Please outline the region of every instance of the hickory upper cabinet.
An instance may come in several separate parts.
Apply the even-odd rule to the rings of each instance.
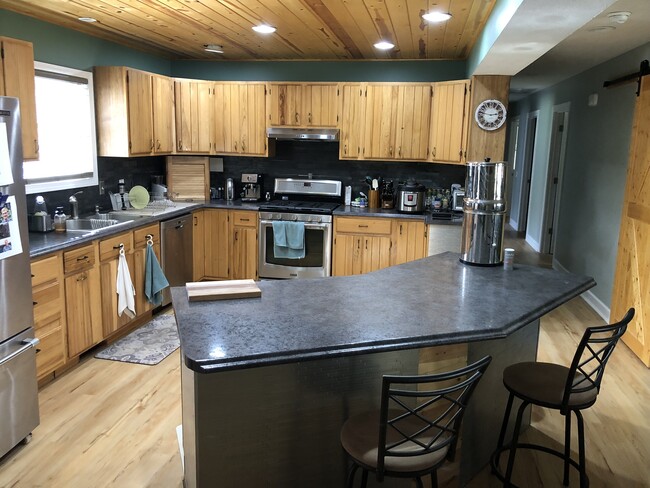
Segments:
[[[267,101],[268,127],[338,127],[338,99],[339,91],[337,83],[290,83],[268,83],[267,88]]]
[[[102,66],[94,68],[95,96],[99,152],[100,156],[126,157],[131,156],[159,154],[170,154],[173,150],[173,124],[174,104],[173,81],[169,78],[159,75],[124,67]]]
[[[431,83],[364,83],[360,84],[341,84],[341,113],[340,158],[347,159],[426,161],[428,157],[428,147],[430,136],[430,111],[432,92]]]
[[[266,84],[258,82],[246,82],[224,83],[219,82],[214,83],[215,131],[216,154],[230,154],[254,156],[267,156],[269,149],[266,134]]]
[[[464,164],[467,145],[469,117],[469,79],[445,82],[437,82],[433,84],[433,97],[431,107],[431,135],[429,161],[459,164]]]
[[[215,146],[214,121],[215,112],[214,101],[214,83],[210,82],[193,80],[182,80],[176,79],[174,83],[176,107],[175,113],[176,117],[176,150],[180,153],[188,153],[205,154],[214,153]]]
[[[29,42],[4,37],[0,37],[2,62],[0,64],[0,95],[19,98],[20,102],[23,155],[23,159],[38,159],[39,154],[35,94],[35,79],[33,45]]]

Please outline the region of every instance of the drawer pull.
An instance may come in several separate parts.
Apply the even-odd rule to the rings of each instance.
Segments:
[[[248,218],[241,218],[240,220],[243,222],[248,222],[251,220]]]
[[[84,261],[89,259],[87,255],[84,255],[84,256],[77,258],[78,263],[80,261]]]
[[[368,225],[364,225],[360,224],[357,226],[360,228],[368,228]]]
[[[39,305],[38,304],[38,302],[34,301],[33,302],[33,306]]]

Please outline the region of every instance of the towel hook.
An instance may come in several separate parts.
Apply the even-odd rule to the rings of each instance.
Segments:
[[[120,243],[119,246],[119,253],[122,257],[123,256],[125,255],[125,251],[124,247],[125,247],[123,243]]]
[[[151,234],[147,234],[146,237],[146,244],[149,246],[153,246],[153,235]]]

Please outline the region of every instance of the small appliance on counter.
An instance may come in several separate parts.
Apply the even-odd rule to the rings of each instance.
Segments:
[[[234,182],[232,178],[227,178],[226,181],[226,191],[225,189],[226,196],[226,200],[229,201],[233,201],[234,199]]]
[[[241,177],[241,181],[243,185],[242,197],[242,201],[247,202],[256,202],[262,200],[262,185],[263,177],[261,174],[257,174],[243,173]]]
[[[383,180],[381,185],[380,194],[380,207],[383,209],[392,209],[394,206],[394,195],[393,180]]]
[[[34,209],[34,213],[28,216],[28,230],[31,232],[37,232],[46,233],[54,230],[52,218],[48,213],[44,197],[40,195],[36,197]]]
[[[164,183],[164,176],[160,175],[155,175],[151,177],[151,195],[154,200],[162,200],[167,198],[168,191],[167,187]]]
[[[397,194],[397,211],[404,213],[423,213],[425,206],[425,189],[424,185],[419,184],[413,179],[408,179],[405,183],[398,185]]]

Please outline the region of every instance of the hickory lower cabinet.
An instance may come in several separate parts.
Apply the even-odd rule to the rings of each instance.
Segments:
[[[63,262],[62,253],[57,253],[46,257],[32,260],[31,265],[34,325],[35,335],[40,341],[36,357],[37,377],[39,382],[65,364],[67,359],[66,326]]]
[[[66,307],[68,358],[76,357],[81,353],[99,342],[104,338],[102,323],[101,291],[98,241],[63,253],[65,280],[65,299]]]
[[[341,276],[361,274],[381,269],[393,265],[425,257],[427,246],[427,233],[424,221],[405,219],[375,218],[345,217],[334,217],[334,235],[332,276]]]
[[[133,258],[134,268],[133,281],[136,292],[135,298],[136,316],[138,317],[149,311],[153,310],[154,306],[147,298],[144,293],[145,283],[145,268],[147,247],[151,246],[157,259],[160,263],[161,254],[160,223],[156,223],[133,230]]]
[[[124,251],[130,274],[132,281],[134,276],[133,232],[127,232],[104,239],[99,242],[100,267],[101,272],[102,310],[103,333],[105,338],[131,322],[134,319],[123,312],[121,316],[118,315],[118,295],[116,291],[116,281],[119,263],[120,251]]]
[[[203,238],[201,243],[195,244],[194,251],[195,260],[204,256],[203,263],[203,274],[201,278],[216,280],[225,279],[256,279],[258,275],[258,220],[256,211],[217,209],[204,209],[202,217],[195,212],[195,237],[199,237],[201,224],[203,228]],[[194,263],[195,279],[199,279],[198,273],[201,269],[200,263]],[[199,249],[202,245],[203,253]]]

